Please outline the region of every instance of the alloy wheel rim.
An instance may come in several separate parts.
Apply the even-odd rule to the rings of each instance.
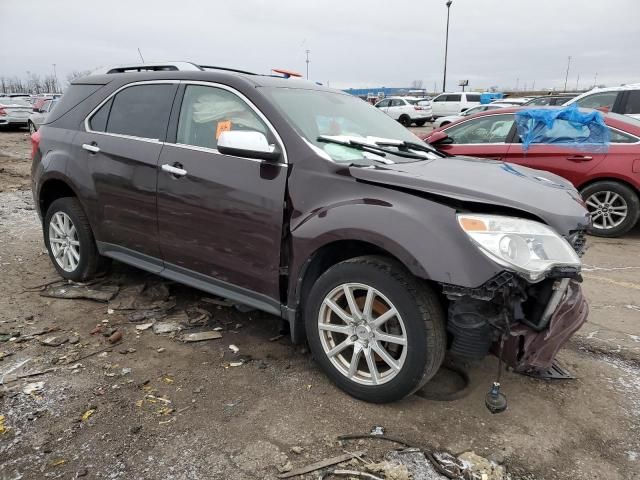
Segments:
[[[617,227],[623,223],[627,217],[628,213],[628,205],[624,198],[620,195],[611,191],[600,191],[594,193],[587,198],[586,203],[588,209],[591,215],[593,227],[605,230]]]
[[[384,384],[395,378],[402,369],[406,359],[408,339],[404,323],[399,312],[387,297],[373,287],[359,283],[346,283],[336,287],[327,294],[321,305],[318,316],[318,329],[322,347],[326,356],[340,373],[350,380],[360,384],[372,386]]]
[[[70,218],[65,212],[56,212],[52,217],[49,224],[49,242],[52,254],[57,264],[66,272],[73,272],[77,267],[80,261],[80,244],[77,230]]]

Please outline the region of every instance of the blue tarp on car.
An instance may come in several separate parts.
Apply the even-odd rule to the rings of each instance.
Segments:
[[[516,126],[522,142],[525,153],[532,144],[550,144],[561,145],[580,150],[587,150],[595,152],[607,152],[610,141],[610,132],[604,121],[602,113],[596,110],[590,111],[580,110],[575,103],[562,109],[533,108],[520,111],[516,114]]]

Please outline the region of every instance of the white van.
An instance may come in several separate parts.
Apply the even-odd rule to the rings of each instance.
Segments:
[[[632,84],[615,87],[595,88],[576,97],[566,102],[564,105],[569,105],[575,103],[581,108],[588,108],[599,109],[630,116],[640,120],[640,83]]]
[[[457,115],[469,108],[480,104],[480,93],[474,92],[459,92],[455,93],[443,93],[432,99],[431,104],[433,117],[435,118],[452,115]]]

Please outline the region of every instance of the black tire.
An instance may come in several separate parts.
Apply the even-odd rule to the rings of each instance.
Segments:
[[[87,281],[94,277],[108,265],[108,261],[98,253],[93,233],[88,220],[78,200],[73,197],[65,197],[56,200],[50,205],[45,215],[43,226],[45,244],[54,267],[63,278],[78,282]],[[75,268],[70,271],[65,270],[54,257],[50,235],[50,226],[52,219],[58,213],[62,213],[68,216],[76,230],[79,244],[79,259]]]
[[[398,120],[403,126],[408,127],[410,126],[412,122],[410,117],[407,115],[401,115]]]
[[[373,403],[385,403],[399,400],[415,392],[433,377],[443,363],[446,347],[445,316],[437,296],[425,282],[416,278],[399,263],[383,257],[365,256],[348,260],[335,265],[325,272],[315,283],[305,304],[304,311],[306,332],[312,354],[327,376],[339,387],[354,397]],[[335,366],[326,354],[322,344],[318,320],[325,297],[341,285],[350,282],[363,284],[372,287],[389,299],[401,316],[406,334],[406,356],[402,365],[395,375],[385,382],[377,385],[365,385],[350,379]],[[381,357],[373,355],[377,363]],[[384,367],[386,363],[379,363]]]
[[[33,122],[29,121],[28,122],[28,126],[30,134],[32,134],[36,132],[37,130],[37,128]]]
[[[426,121],[427,120],[423,120],[419,121],[415,122],[415,123],[417,127],[421,127],[425,125]]]
[[[594,223],[588,231],[593,235],[603,237],[618,237],[625,234],[635,226],[640,216],[640,201],[638,197],[638,193],[626,185],[615,181],[599,181],[588,186],[581,190],[581,194],[583,198],[587,202],[587,207],[592,215],[592,219]],[[624,204],[627,207],[625,219],[618,225],[604,228],[604,215],[608,214],[608,218],[618,220],[622,218],[611,212],[611,208],[617,208]],[[606,198],[606,192],[612,192],[611,197],[616,199],[610,204],[606,203],[599,207],[594,199],[601,199]],[[617,199],[613,194],[619,195]]]

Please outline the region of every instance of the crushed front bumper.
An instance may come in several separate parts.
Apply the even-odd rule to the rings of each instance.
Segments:
[[[522,372],[534,369],[544,370],[550,368],[557,353],[586,321],[589,311],[589,307],[578,282],[571,280],[544,330],[536,331],[531,327],[521,324],[511,327],[509,335],[504,344],[503,357],[506,363],[518,371]]]

